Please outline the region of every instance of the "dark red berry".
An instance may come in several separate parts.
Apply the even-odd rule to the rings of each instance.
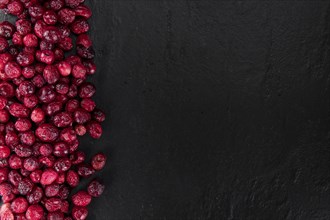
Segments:
[[[105,188],[104,184],[103,184],[96,180],[94,180],[90,182],[87,189],[89,194],[90,195],[94,197],[98,197],[103,193]]]

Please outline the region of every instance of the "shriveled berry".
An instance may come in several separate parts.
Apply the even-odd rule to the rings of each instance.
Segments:
[[[53,150],[53,148],[51,144],[42,144],[39,149],[40,154],[43,156],[48,156],[52,154]]]
[[[62,107],[62,103],[57,101],[53,102],[52,102],[48,104],[45,107],[44,105],[44,109],[47,115],[52,116],[61,111]]]
[[[19,155],[13,154],[9,157],[9,167],[12,169],[18,169],[22,168],[23,161],[22,161],[21,157],[17,156]]]
[[[92,12],[87,6],[83,5],[79,5],[79,6],[74,9],[74,10],[76,14],[76,16],[80,16],[85,18],[86,19],[90,18],[92,16]]]
[[[28,11],[31,17],[37,19],[41,19],[43,15],[45,10],[44,9],[41,5],[38,5],[36,4],[28,8]]]
[[[54,63],[55,59],[55,56],[53,51],[49,50],[41,50],[36,52],[36,56],[37,60],[46,64],[50,64]]]
[[[62,9],[58,12],[58,16],[59,22],[65,25],[71,24],[75,19],[75,15],[76,15],[75,11],[72,10],[68,8],[64,8]]]
[[[59,157],[63,157],[69,154],[69,146],[64,142],[58,142],[54,144],[54,150],[53,152],[54,156]]]
[[[44,211],[42,207],[41,206],[36,204],[37,205],[33,205],[29,206],[27,210],[25,215],[27,219],[28,220],[42,220],[44,215]]]
[[[43,30],[43,39],[48,42],[54,44],[54,43],[58,43],[60,39],[60,35],[59,31],[56,27],[52,26],[48,27],[45,27]]]
[[[36,123],[39,123],[43,121],[45,117],[45,115],[44,111],[40,108],[37,108],[33,110],[31,114],[31,120]]]
[[[19,172],[15,170],[11,170],[8,175],[8,179],[10,183],[14,186],[18,186],[19,182],[23,181],[22,180],[22,176],[19,173]]]
[[[40,182],[43,185],[49,185],[53,183],[57,178],[58,177],[58,173],[55,170],[51,169],[46,169],[42,174]]]
[[[95,171],[92,166],[91,166],[87,164],[79,164],[78,167],[77,171],[80,176],[85,177],[89,177],[95,173]]]
[[[13,0],[15,1],[11,1],[7,6],[7,9],[8,13],[13,15],[17,16],[21,14],[23,12],[24,8],[23,4],[19,1],[17,0]]]
[[[51,9],[56,10],[54,11],[60,10],[63,6],[64,8],[65,3],[64,0],[50,0],[50,5]]]
[[[84,0],[65,0],[65,2],[68,7],[75,8],[79,6],[80,4],[84,2]]]
[[[87,130],[91,137],[95,139],[99,139],[101,136],[103,132],[101,125],[97,122],[96,121],[93,121],[89,122],[87,126]]]
[[[46,11],[43,15],[43,19],[46,24],[51,25],[55,25],[57,22],[57,15],[53,10],[50,10]]]
[[[50,124],[41,124],[36,130],[36,136],[41,140],[45,142],[52,142],[56,140],[59,135],[59,133],[58,129],[54,126]]]
[[[57,68],[53,65],[48,65],[44,68],[43,75],[44,78],[48,84],[52,84],[56,83],[59,79],[60,77],[60,73],[59,73]]]
[[[81,108],[77,109],[74,113],[74,121],[79,124],[84,124],[90,121],[91,119],[91,114],[85,110]]]
[[[21,144],[20,144],[16,146],[14,150],[16,154],[20,157],[30,157],[32,154],[33,153],[31,148],[29,146]]]
[[[9,79],[13,79],[16,78],[20,76],[22,71],[21,68],[16,62],[11,61],[9,62],[5,65],[5,71],[6,77],[11,78]]]
[[[8,158],[10,154],[10,148],[6,146],[0,146],[0,157],[1,159],[6,158]]]
[[[23,167],[27,170],[30,171],[34,171],[39,168],[39,163],[37,159],[38,158],[32,157],[28,157],[30,158],[26,158],[23,163]]]
[[[91,201],[92,197],[85,191],[80,191],[78,192],[72,196],[72,201],[74,205],[79,206],[88,206]]]
[[[78,173],[72,170],[69,170],[66,175],[66,182],[67,182],[69,186],[74,187],[78,186],[79,182],[79,177]]]
[[[21,143],[25,145],[32,146],[35,142],[36,139],[33,131],[25,131],[27,132],[23,132],[19,134],[20,140]]]
[[[32,192],[27,195],[27,200],[29,203],[30,204],[38,204],[41,200],[42,199],[44,194],[42,188],[38,186],[36,186],[32,191]]]
[[[19,197],[15,199],[14,199],[11,204],[11,209],[13,212],[14,213],[23,213],[27,210],[28,206],[28,204],[27,200],[23,197]]]
[[[104,184],[100,183],[98,180],[94,180],[90,182],[88,186],[87,190],[89,194],[90,195],[94,197],[98,197],[103,193],[105,188]]]
[[[33,108],[38,104],[38,100],[39,101],[37,96],[33,94],[32,95],[24,96],[23,100],[23,104],[27,107],[29,108]]]
[[[13,186],[9,183],[1,183],[0,186],[0,196],[2,196],[10,194],[12,190]]]
[[[47,198],[44,205],[47,210],[47,211],[52,212],[57,211],[61,209],[62,202],[61,199],[57,198],[49,198],[48,200]]]
[[[88,213],[88,209],[85,207],[78,206],[74,206],[72,210],[72,216],[74,220],[83,220],[87,219]]]
[[[18,187],[18,190],[21,195],[26,195],[32,191],[34,184],[29,178],[27,178],[23,179],[20,183],[19,181]]]
[[[75,133],[76,131],[77,135],[82,136],[86,134],[87,130],[85,126],[83,125],[79,125],[79,124],[75,126]]]
[[[29,176],[32,182],[37,183],[39,183],[41,179],[41,176],[43,172],[42,170],[35,170],[34,172],[33,170]]]
[[[21,52],[17,55],[16,60],[17,62],[20,66],[25,67],[29,66],[30,65],[34,62],[34,56],[32,53],[22,52]]]
[[[12,37],[16,29],[14,25],[7,21],[4,21],[0,23],[0,36],[5,37],[7,39],[13,38]]]
[[[76,34],[82,34],[88,32],[89,28],[89,26],[88,22],[84,19],[76,19],[71,25],[71,31]]]
[[[45,195],[48,197],[53,197],[58,195],[60,187],[58,184],[50,184],[52,185],[47,185],[45,188]]]
[[[35,93],[35,86],[32,82],[28,81],[24,81],[21,83],[20,84],[18,88],[20,90],[20,94],[23,96],[26,96],[31,95]]]
[[[52,86],[48,85],[49,86],[45,86],[40,89],[37,94],[40,101],[44,103],[49,103],[55,100],[56,96],[56,92],[54,90]]]
[[[37,47],[38,45],[38,39],[36,35],[32,34],[27,34],[25,37],[24,35],[23,42],[26,47]]]
[[[47,220],[64,220],[64,215],[61,211],[57,211],[55,212],[49,212],[47,215]],[[62,209],[62,206],[61,207]]]
[[[63,112],[56,114],[54,117],[53,122],[55,126],[59,127],[63,128],[61,127],[66,127],[72,124],[73,121],[71,115],[69,113],[65,112]]]
[[[65,172],[69,170],[71,166],[71,163],[69,159],[67,158],[60,158],[55,162],[54,167],[54,169],[58,172]]]
[[[70,160],[73,165],[76,165],[81,163],[85,160],[85,156],[86,157],[84,152],[80,151],[75,151],[77,152],[72,152],[72,154],[70,156]]]
[[[95,51],[94,51],[93,47],[89,47],[87,48],[81,45],[77,45],[76,51],[77,49],[77,53],[81,58],[88,59],[93,59],[95,55]]]

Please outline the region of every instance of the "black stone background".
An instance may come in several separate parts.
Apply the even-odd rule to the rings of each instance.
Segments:
[[[99,175],[105,182],[107,189],[101,198],[93,200],[88,219],[95,220],[183,220],[187,219],[198,220],[330,220],[330,70],[329,41],[330,1],[167,1],[87,0],[94,13],[91,23],[91,32],[97,54],[98,73],[90,79],[96,83],[98,90],[95,100],[108,114],[101,140],[95,141],[83,137],[82,145],[86,152],[94,153],[105,150],[109,157],[108,166]]]

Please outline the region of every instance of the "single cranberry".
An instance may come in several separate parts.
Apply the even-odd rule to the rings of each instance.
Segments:
[[[72,210],[72,216],[74,220],[83,220],[87,219],[88,213],[88,209],[85,207],[78,206],[74,206]]]
[[[36,135],[41,141],[48,142],[53,142],[58,138],[59,134],[59,133],[58,129],[54,126],[50,124],[41,124],[36,130]]]
[[[27,170],[30,171],[34,171],[39,168],[39,163],[37,159],[38,158],[32,157],[28,157],[30,158],[26,158],[23,163],[23,167]]]
[[[40,88],[45,85],[46,82],[45,81],[42,75],[37,75],[33,77],[32,82],[36,87]]]
[[[77,45],[81,45],[86,48],[88,48],[92,46],[92,42],[89,36],[90,35],[84,34],[80,34],[77,38],[76,43]]]
[[[15,196],[12,194],[11,193],[12,197],[11,195],[12,198],[8,198],[11,196],[7,195],[2,198],[4,204],[1,205],[0,214],[0,218],[3,220],[14,220],[14,214],[12,212],[10,208],[10,204],[9,202],[13,200]]]
[[[69,88],[69,90],[67,94],[68,97],[72,98],[76,97],[78,93],[78,89],[76,85],[74,84],[72,84]]]
[[[32,154],[33,153],[31,148],[29,146],[20,144],[16,146],[14,150],[16,154],[20,157],[30,157]]]
[[[60,173],[59,173],[58,177],[55,182],[58,184],[62,184],[65,183],[65,174],[66,173],[62,172]]]
[[[51,144],[42,144],[39,149],[40,154],[43,156],[50,156],[52,154],[53,150],[53,148]]]
[[[11,83],[5,82],[0,82],[0,96],[1,96],[9,98],[13,97],[15,94],[14,87]]]
[[[71,33],[71,31],[69,27],[65,25],[58,25],[59,32],[60,34],[60,38],[62,38],[62,39],[66,37],[69,37]]]
[[[56,96],[56,92],[54,91],[53,87],[49,85],[50,86],[45,86],[40,89],[37,94],[40,101],[44,103],[49,103],[55,100]]]
[[[26,212],[25,217],[26,215],[27,220],[42,220],[44,217],[44,212],[43,208],[39,205],[35,204],[37,205],[33,205],[29,206],[29,207]]]
[[[16,29],[19,34],[23,36],[27,35],[27,34],[31,33],[32,29],[32,25],[31,22],[25,19],[21,19],[17,20],[15,24],[16,24]]]
[[[20,51],[20,49],[15,45],[10,45],[8,49],[8,51],[15,59],[16,57]]]
[[[82,62],[81,58],[79,56],[75,55],[71,55],[67,57],[66,60],[68,62],[73,66],[74,65]]]
[[[65,185],[61,185],[59,190],[58,197],[62,199],[63,200],[67,199],[70,193],[69,187]]]
[[[81,45],[77,45],[76,50],[77,50],[77,54],[82,58],[87,59],[93,59],[95,56],[95,52],[93,48],[94,47],[89,47],[87,48]]]
[[[79,5],[78,7],[74,9],[74,10],[76,14],[76,16],[80,16],[85,18],[86,19],[90,18],[92,16],[92,12],[87,6],[83,5]]]
[[[101,125],[97,122],[96,121],[93,121],[89,122],[87,126],[87,130],[92,138],[97,139],[99,139],[101,136],[103,132]]]
[[[31,95],[35,93],[35,87],[33,83],[29,81],[24,81],[21,83],[20,84],[18,88],[20,90],[20,94],[24,96]]]
[[[54,197],[58,195],[60,187],[58,184],[50,184],[52,185],[47,185],[45,188],[45,193],[46,197]]]
[[[23,12],[24,8],[23,4],[19,1],[18,0],[14,0],[12,1],[7,5],[7,9],[8,13],[13,15],[17,16],[21,14]]]
[[[64,51],[60,48],[55,48],[54,51],[55,61],[58,61],[56,62],[63,60],[64,58]]]
[[[7,39],[11,39],[16,29],[14,25],[7,21],[4,21],[0,23],[0,36],[5,37]]]
[[[66,175],[66,182],[67,182],[69,186],[74,187],[78,186],[80,180],[79,179],[79,175],[73,170],[69,170]]]
[[[9,183],[1,183],[0,186],[0,195],[2,196],[10,194],[12,190],[13,186]]]
[[[36,4],[28,8],[28,11],[31,17],[37,19],[41,19],[44,13],[44,8],[40,5],[38,5]]]
[[[16,60],[17,62],[20,66],[25,67],[31,65],[34,61],[34,55],[30,53],[22,52],[21,52],[17,55]]]
[[[86,134],[87,130],[85,126],[83,125],[78,124],[78,125],[75,126],[75,132],[78,134],[76,135],[83,136]]]
[[[42,188],[38,186],[36,186],[32,191],[32,192],[27,195],[27,199],[30,205],[31,204],[38,204],[41,200],[43,197],[43,193],[44,195]]]
[[[37,96],[33,94],[31,95],[25,96],[23,99],[23,103],[26,107],[30,108],[34,108],[38,103],[38,101],[39,101]]]
[[[57,82],[59,80],[60,76],[60,75],[57,69],[54,65],[49,65],[47,66],[46,66],[43,72],[43,76],[47,83],[49,84],[53,84]]]
[[[67,158],[60,158],[55,162],[54,167],[54,169],[58,172],[65,172],[69,170],[71,166],[71,163],[69,159]]]
[[[106,154],[101,153],[97,153],[99,154],[94,155],[91,162],[92,167],[96,170],[100,170],[103,169],[106,163],[106,159],[107,159],[105,155]]]
[[[4,53],[9,47],[8,41],[4,37],[0,36],[0,53]]]
[[[66,127],[72,124],[73,121],[71,115],[69,113],[65,112],[63,112],[56,114],[54,117],[53,122],[55,126],[60,127]]]
[[[58,28],[57,28],[53,26],[48,26],[50,27],[45,27],[43,30],[43,39],[48,42],[51,43],[58,43],[60,39],[60,34]]]
[[[66,128],[61,131],[60,135],[60,139],[65,142],[70,143],[74,142],[77,138],[75,131],[72,128],[68,127],[70,128]]]
[[[82,64],[76,64],[75,66],[74,64],[72,71],[72,75],[76,78],[83,78],[85,77],[87,72],[85,66]]]
[[[45,111],[47,115],[52,116],[61,111],[62,110],[62,106],[63,106],[61,102],[54,101],[56,102],[52,102],[44,106],[44,111]]]
[[[71,64],[69,62],[63,61],[59,63],[58,62],[57,67],[59,71],[62,76],[69,76],[71,73],[72,67],[71,69]]]
[[[8,158],[10,155],[10,148],[6,146],[0,146],[0,157],[1,159],[6,158]]]
[[[63,6],[64,7],[65,4],[64,0],[50,0],[50,5],[51,9],[52,9],[56,11],[60,10]]]
[[[53,183],[57,178],[58,177],[58,173],[55,170],[51,169],[46,169],[42,174],[40,182],[43,185],[49,185]]]
[[[96,105],[94,101],[93,100],[89,98],[85,98],[84,100],[83,98],[80,104],[82,108],[89,112],[91,112],[95,109]]]
[[[91,60],[85,60],[83,63],[87,69],[87,73],[88,75],[92,75],[95,74],[96,70],[96,66],[94,62]]]
[[[18,197],[12,201],[11,206],[11,210],[15,213],[23,213],[27,210],[28,206],[28,204],[27,200],[23,197]]]
[[[19,172],[15,170],[11,170],[8,175],[8,179],[11,184],[15,186],[18,186],[19,182],[23,181],[22,180],[22,176],[18,173]]]
[[[68,201],[62,201],[62,206],[60,211],[63,213],[68,213],[69,211],[69,206],[70,206]]]
[[[72,196],[72,201],[74,205],[79,206],[88,206],[90,203],[92,198],[91,195],[90,195],[85,191],[80,191],[78,192]]]
[[[22,168],[22,164],[23,164],[22,160],[18,155],[14,154],[12,154],[9,158],[8,164],[9,162],[9,167],[12,169],[18,169]]]
[[[43,30],[45,26],[46,28],[46,23],[42,20],[37,20],[34,26],[34,32],[40,39],[43,38]]]
[[[78,167],[77,171],[80,176],[88,178],[86,177],[89,177],[95,173],[95,171],[92,166],[91,166],[87,164],[79,164]]]
[[[45,200],[45,204],[44,205],[47,210],[47,211],[52,212],[57,211],[61,209],[62,202],[61,199],[57,198],[50,198]]]
[[[8,165],[8,159],[7,158],[3,158],[1,159],[0,160],[0,168],[7,167]]]
[[[32,34],[28,34],[23,38],[23,42],[26,47],[37,47],[38,45],[38,39],[36,35]]]
[[[20,139],[21,143],[25,145],[32,146],[35,142],[35,136],[33,131],[25,131],[27,132],[23,132],[19,134]]]
[[[55,25],[57,22],[57,15],[53,10],[50,10],[46,11],[43,15],[43,19],[46,24],[51,25]]]
[[[30,113],[30,110],[28,108],[21,104],[17,103],[14,103],[9,106],[9,113],[13,116],[19,118],[21,118],[28,117]]]
[[[70,153],[71,153],[75,152],[78,148],[79,144],[79,140],[78,139],[74,140],[71,144],[70,142],[69,148],[71,149],[69,149]]]
[[[32,125],[30,121],[31,120],[29,120],[25,118],[19,118],[15,123],[15,129],[20,132],[28,131],[31,127]]]
[[[53,152],[54,156],[59,157],[63,157],[68,155],[69,153],[69,146],[64,142],[58,142],[54,144],[54,150]]]
[[[10,117],[10,116],[7,110],[3,109],[1,110],[0,111],[0,123],[7,123],[9,121]]]
[[[14,45],[21,46],[23,45],[23,36],[17,32],[16,31],[13,35],[12,42]]]
[[[63,49],[64,51],[68,51],[72,50],[73,46],[72,38],[68,37],[63,37],[65,38],[62,38],[60,42],[58,44],[59,48]]]
[[[33,110],[31,114],[31,120],[36,123],[39,123],[43,121],[45,117],[45,115],[44,111],[40,108],[37,108]]]
[[[94,180],[90,182],[88,186],[87,190],[89,194],[90,195],[94,197],[98,197],[103,193],[105,188],[104,184],[100,183],[98,180]]]
[[[71,25],[71,31],[75,34],[82,34],[88,32],[89,28],[89,26],[88,22],[84,19],[76,19]]]
[[[9,193],[11,194],[5,195],[2,197],[2,202],[5,203],[9,203],[10,202],[16,197],[14,193]],[[13,218],[9,218],[10,220]]]
[[[29,177],[30,177],[31,181],[35,183],[39,183],[41,179],[41,176],[43,172],[42,170],[34,170],[36,171],[32,171]]]
[[[23,179],[20,183],[19,181],[18,187],[18,190],[21,195],[26,195],[32,191],[34,184],[29,178],[27,178]]]
[[[85,158],[85,153],[81,151],[76,151],[78,152],[72,152],[72,154],[70,156],[70,160],[73,165],[76,165],[81,163],[84,162]]]
[[[81,108],[77,109],[74,113],[74,121],[79,124],[84,124],[91,120],[91,117],[90,113],[85,110]]]
[[[41,50],[36,52],[36,56],[37,60],[46,64],[47,64],[51,65],[50,64],[54,63],[55,59],[55,56],[53,51],[49,50]]]
[[[61,9],[58,13],[58,18],[59,22],[65,25],[71,24],[75,19],[75,15],[76,15],[75,11],[72,10],[67,8],[65,8]]]
[[[15,62],[12,61],[8,62],[5,66],[5,71],[6,77],[10,78],[11,79],[19,77],[21,74],[21,67]]]
[[[92,83],[88,82],[84,83],[79,87],[79,97],[84,98],[90,98],[94,95],[96,91],[95,87]]]

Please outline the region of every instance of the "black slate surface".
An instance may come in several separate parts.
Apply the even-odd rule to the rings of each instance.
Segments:
[[[91,31],[97,54],[98,73],[90,79],[96,83],[98,90],[95,100],[109,115],[104,127],[104,135],[99,142],[84,137],[82,145],[86,152],[94,153],[104,150],[109,156],[108,166],[99,175],[107,185],[105,194],[90,206],[89,220],[175,220],[179,219],[206,220],[326,220],[330,219],[330,132],[330,70],[329,43],[330,1],[152,1],[88,0],[94,13]]]

